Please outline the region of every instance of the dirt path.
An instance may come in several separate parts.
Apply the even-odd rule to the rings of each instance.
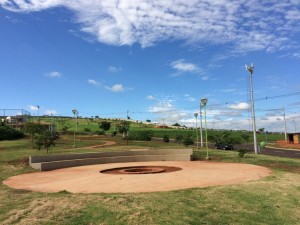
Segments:
[[[79,149],[91,149],[103,147],[107,146],[114,145],[117,143],[113,141],[107,141],[103,144],[97,145],[84,147],[80,148],[76,148]]]
[[[167,191],[197,187],[201,187],[236,184],[256,180],[271,174],[271,170],[267,168],[248,164],[209,162],[198,161],[184,162],[180,161],[172,162],[160,161],[158,162],[141,162],[123,163],[103,164],[68,168],[50,171],[36,172],[15,176],[8,179],[3,182],[6,185],[16,189],[23,189],[41,192],[56,192],[66,190],[73,193],[122,193],[145,192]],[[121,174],[104,174],[99,171],[119,167],[127,167],[130,166],[173,166],[182,168],[182,170],[168,173],[146,174],[142,175],[138,174],[133,175]]]

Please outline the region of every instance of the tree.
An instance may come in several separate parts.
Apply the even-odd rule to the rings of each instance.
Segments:
[[[46,130],[39,134],[36,134],[34,138],[35,140],[35,147],[39,150],[43,147],[45,148],[47,153],[48,153],[49,148],[53,146],[54,147],[56,143],[54,142],[59,139],[59,134],[57,132],[51,133],[50,131]]]
[[[258,132],[260,133],[264,133],[265,128],[262,128],[258,129]]]
[[[124,139],[125,137],[125,133],[127,137],[127,135],[129,130],[130,124],[128,121],[121,121],[120,123],[116,124],[116,128],[119,133],[122,133],[123,137]]]
[[[105,131],[106,132],[110,129],[111,125],[111,122],[103,121],[99,123],[99,125],[100,123],[99,128]]]
[[[178,123],[176,123],[171,126],[175,126],[179,127],[182,126]]]
[[[65,119],[61,119],[57,121],[59,128],[63,133],[67,133],[66,132],[69,128],[70,127],[66,120]]]
[[[46,128],[46,127],[40,124],[41,123],[28,122],[26,123],[25,124],[25,133],[26,133],[30,134],[32,141],[33,144],[33,141],[35,134],[40,134],[47,129]]]
[[[212,136],[211,134],[208,138],[208,139],[213,142],[217,144],[217,143],[220,144],[220,143],[227,144],[240,144],[241,141],[239,137],[235,137],[231,135],[233,134],[227,131],[226,131],[224,132],[223,132],[219,134],[219,133]]]

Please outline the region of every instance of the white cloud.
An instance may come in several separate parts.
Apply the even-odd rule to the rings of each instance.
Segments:
[[[151,95],[148,95],[146,98],[146,99],[151,100],[155,100],[156,99],[155,96]]]
[[[228,107],[232,109],[243,110],[248,110],[249,108],[249,104],[245,102],[240,102],[242,103],[233,104]]]
[[[116,73],[122,71],[122,68],[120,67],[110,66],[107,68],[107,72],[108,71],[112,73]]]
[[[35,105],[30,105],[28,106],[30,110],[35,111],[39,110],[39,106]]]
[[[116,84],[111,87],[106,86],[105,88],[108,90],[112,91],[113,92],[121,92],[125,91],[125,89],[123,85],[121,84]]]
[[[199,68],[194,64],[185,62],[185,60],[183,59],[179,59],[181,60],[177,60],[171,63],[170,65],[172,68],[178,70],[176,71],[185,72],[195,72],[199,70]]]
[[[55,110],[47,110],[43,113],[46,115],[56,115],[57,113],[57,111]]]
[[[89,78],[88,83],[97,87],[101,86],[102,84],[99,82],[93,79],[90,79]]]
[[[59,78],[63,75],[59,72],[57,71],[54,71],[47,73],[46,76],[52,78]]]
[[[157,103],[153,106],[149,107],[148,111],[152,113],[159,113],[157,114],[163,113],[167,113],[173,110],[174,110],[174,108],[171,102],[167,101],[166,102],[162,101]]]
[[[154,45],[157,42],[169,39],[174,40],[181,40],[199,45],[213,44],[217,45],[227,43],[231,45],[237,52],[241,52],[257,50],[274,51],[293,47],[293,43],[292,38],[300,32],[300,16],[299,1],[284,0],[278,1],[243,0],[237,1],[220,0],[216,1],[202,0],[175,0],[171,1],[151,0],[136,1],[120,0],[99,1],[85,0],[48,0],[44,1],[38,0],[1,0],[1,6],[8,10],[19,12],[32,12],[44,10],[55,7],[65,7],[74,12],[76,18],[76,22],[81,25],[81,31],[88,33],[95,37],[100,42],[112,45],[132,45],[137,42],[143,47]],[[191,67],[183,67],[183,69],[187,69]]]

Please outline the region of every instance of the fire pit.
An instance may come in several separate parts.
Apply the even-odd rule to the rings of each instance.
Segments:
[[[166,173],[178,171],[183,169],[178,167],[160,166],[137,166],[133,167],[125,167],[108,169],[100,171],[101,173],[110,174],[123,174],[130,175],[147,174]]]

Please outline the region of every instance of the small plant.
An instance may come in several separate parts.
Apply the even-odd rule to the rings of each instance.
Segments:
[[[185,136],[183,140],[183,144],[187,147],[189,145],[195,144],[194,143],[193,139],[191,135],[186,135],[188,136]]]
[[[183,135],[179,135],[179,134],[175,136],[175,141],[177,142],[181,142],[183,139]]]
[[[111,136],[113,137],[117,135],[117,131],[113,131],[112,133],[111,131]]]
[[[163,138],[163,142],[168,143],[169,143],[170,140],[168,135],[164,135]]]
[[[55,144],[55,141],[59,139],[59,134],[57,132],[51,133],[51,132],[47,130],[39,134],[36,134],[34,138],[35,140],[35,147],[39,150],[43,147],[45,148],[47,153],[48,153],[49,148],[53,146],[54,148]]]
[[[239,151],[237,152],[239,152],[238,156],[241,158],[243,158],[246,153],[247,153],[247,149],[239,149]]]
[[[91,132],[91,129],[89,128],[84,128],[84,132],[88,132],[87,133]]]
[[[104,135],[105,133],[105,131],[103,130],[99,130],[95,132],[97,135]]]

